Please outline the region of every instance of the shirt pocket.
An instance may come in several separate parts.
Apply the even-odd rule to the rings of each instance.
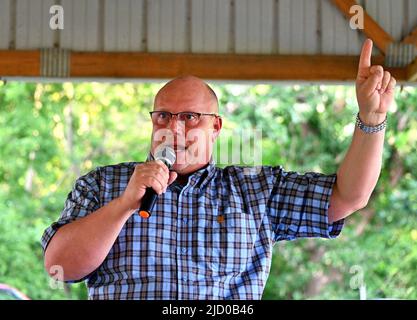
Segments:
[[[206,236],[206,246],[205,255],[206,267],[215,274],[225,275],[226,274],[236,274],[241,273],[247,269],[253,254],[253,249],[257,233],[255,223],[251,215],[243,212],[228,212],[228,213],[210,216],[210,219],[206,220],[205,234]]]

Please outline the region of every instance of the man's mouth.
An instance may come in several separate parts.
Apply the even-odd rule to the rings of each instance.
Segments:
[[[187,150],[189,146],[179,145],[173,145],[173,149],[178,152],[179,151],[183,151]]]

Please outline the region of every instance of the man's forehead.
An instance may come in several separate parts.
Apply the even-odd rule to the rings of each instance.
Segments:
[[[155,105],[154,108],[156,110],[167,110],[176,109],[181,108],[179,109],[184,109],[184,111],[196,111],[200,110],[205,107],[204,105],[200,104],[157,104],[159,105]]]
[[[201,90],[186,90],[179,88],[172,87],[174,88],[165,89],[165,90],[161,89],[158,93],[155,98],[155,104],[164,103],[170,103],[174,102],[179,103],[190,103],[190,104],[198,102],[203,102],[208,99],[207,91]]]
[[[192,96],[170,95],[164,95],[155,100],[154,108],[178,108],[176,107],[185,108],[198,109],[210,105],[210,100],[201,95]]]

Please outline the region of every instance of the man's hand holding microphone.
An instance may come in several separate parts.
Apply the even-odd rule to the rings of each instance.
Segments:
[[[124,192],[121,197],[122,205],[129,210],[135,210],[139,208],[139,213],[141,217],[148,218],[151,214],[152,209],[157,199],[157,196],[165,192],[167,188],[177,177],[177,173],[173,171],[169,171],[169,169],[174,163],[176,158],[174,150],[172,148],[165,146],[158,149],[155,153],[155,160],[136,165],[134,171]]]

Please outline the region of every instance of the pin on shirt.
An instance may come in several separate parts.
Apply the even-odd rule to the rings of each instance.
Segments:
[[[223,223],[225,219],[224,220],[224,215],[218,215],[217,217],[217,221],[219,224]]]

